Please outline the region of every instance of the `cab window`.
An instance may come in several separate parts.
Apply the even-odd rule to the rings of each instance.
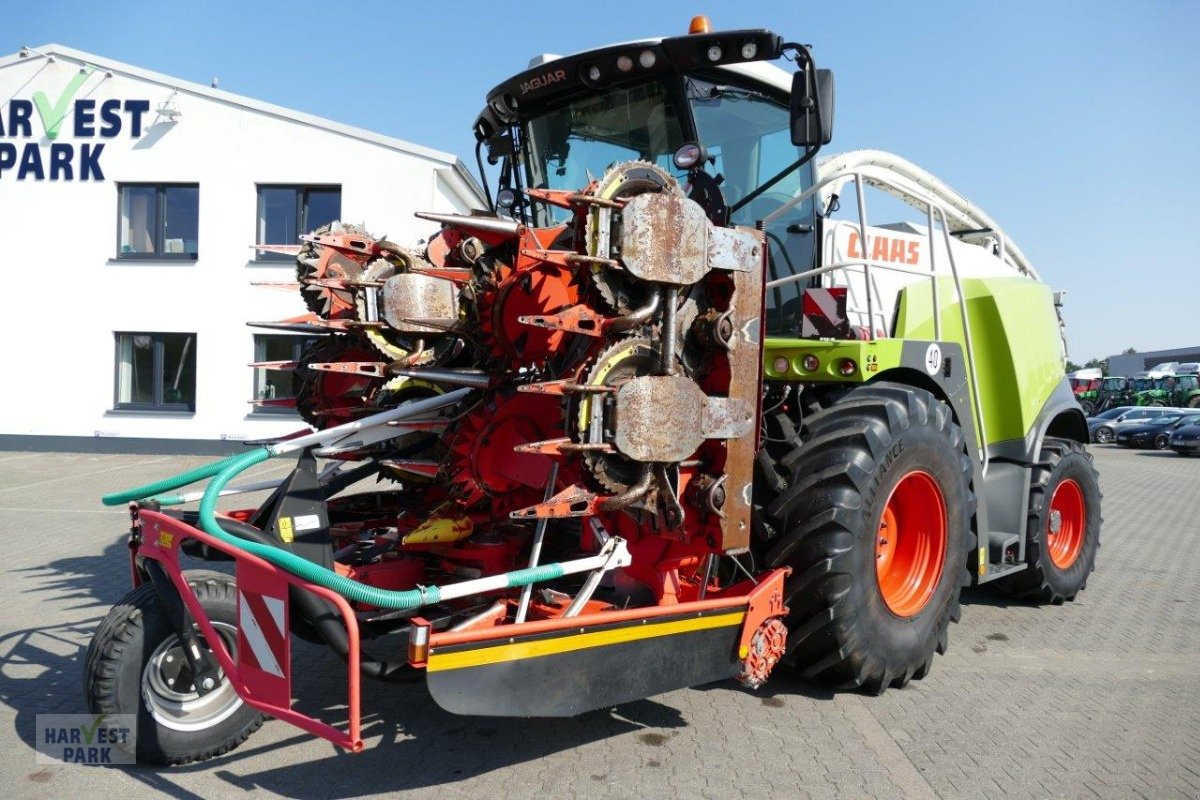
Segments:
[[[700,141],[716,160],[709,169],[725,178],[721,187],[730,206],[803,156],[803,150],[791,144],[789,110],[784,99],[770,97],[758,91],[726,82],[726,76],[709,75],[688,77],[686,91]],[[789,209],[765,227],[768,243],[770,280],[802,272],[813,267],[815,242],[813,197],[804,203]],[[792,173],[733,214],[733,223],[750,227],[776,211],[811,184],[811,169],[803,168]],[[767,290],[767,333],[795,334],[800,296],[806,282],[795,282]]]

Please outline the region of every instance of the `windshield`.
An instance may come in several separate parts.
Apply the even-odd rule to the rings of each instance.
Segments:
[[[525,153],[530,187],[564,190],[578,189],[603,176],[608,168],[623,161],[642,160],[658,165],[686,184],[686,176],[673,167],[672,155],[688,138],[695,136],[713,159],[705,168],[712,176],[720,176],[725,202],[730,206],[796,162],[805,152],[791,143],[789,106],[786,97],[772,95],[741,76],[710,71],[674,78],[687,99],[687,108],[680,108],[668,76],[656,82],[598,92],[578,98],[556,109],[531,118],[525,124]],[[811,197],[804,204],[789,209],[764,227],[768,244],[768,281],[812,269],[815,259],[815,200]],[[793,171],[732,215],[732,223],[751,227],[812,185],[813,165]],[[766,292],[766,326],[769,334],[795,333],[804,282],[790,282]],[[535,202],[535,221],[541,225],[568,219],[570,211]]]
[[[1127,407],[1118,407],[1103,412],[1095,417],[1094,419],[1106,420],[1111,419],[1127,412],[1130,409]]]
[[[649,161],[671,171],[671,156],[685,141],[679,113],[662,83],[650,83],[580,98],[566,106],[532,119],[527,123],[528,167],[532,188],[583,189],[591,180],[601,178],[608,168],[618,163],[631,160]],[[567,219],[571,211],[553,208],[550,212],[559,220]],[[540,214],[547,213],[544,204],[538,204]]]
[[[1124,389],[1125,379],[1121,378],[1117,378],[1115,379],[1105,379],[1104,384],[1104,388],[1108,391]]]
[[[736,85],[736,76],[705,74],[686,77],[686,93],[699,138],[714,161],[709,170],[723,177],[722,190],[730,206],[793,164],[805,153],[791,142],[790,111],[785,101],[749,87]],[[768,281],[809,270],[814,262],[815,237],[813,233],[815,198],[789,209],[764,227],[768,245]],[[731,222],[749,227],[771,215],[812,184],[811,166],[793,171],[733,214]],[[804,282],[792,282],[769,289],[766,295],[766,326],[769,334],[794,333]]]
[[[1136,391],[1144,391],[1153,388],[1153,380],[1146,378],[1140,378],[1133,381],[1133,389]]]

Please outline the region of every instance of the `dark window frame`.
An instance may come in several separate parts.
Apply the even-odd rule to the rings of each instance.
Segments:
[[[116,249],[116,260],[151,260],[198,261],[199,241],[199,183],[177,182],[126,182],[117,184]],[[154,253],[122,252],[122,211],[124,190],[133,188],[153,188],[155,192],[155,230]],[[165,212],[166,202],[165,191],[169,188],[194,188],[197,192],[197,253],[165,253]]]
[[[327,191],[336,190],[338,194],[339,216],[343,189],[342,184],[301,183],[297,184],[281,183],[261,183],[255,185],[256,195],[255,244],[288,244],[276,242],[258,242],[263,216],[263,190],[273,190],[286,189],[295,191],[296,195],[294,223],[297,236],[306,234],[312,230],[307,221],[309,210],[309,193],[315,191]],[[255,261],[292,261],[294,256],[266,251],[255,250]]]
[[[264,334],[252,334],[252,350],[254,362],[267,359],[259,357],[259,340],[269,338],[288,339],[292,340],[292,361],[299,361],[304,352],[318,337],[306,335],[286,334]],[[298,411],[294,408],[255,405],[251,413],[255,415],[286,416],[298,416]],[[260,373],[267,371],[261,368],[255,368],[253,372],[252,396],[258,401]]]
[[[173,414],[195,414],[195,397],[190,405],[186,403],[166,403],[162,401],[165,388],[164,374],[164,336],[175,335],[192,336],[192,342],[190,355],[196,365],[197,374],[193,379],[197,385],[194,390],[198,390],[198,336],[196,332],[176,331],[150,332],[146,331],[114,331],[114,380],[113,411],[146,411]],[[150,336],[153,344],[152,391],[155,401],[150,403],[138,402],[121,402],[121,337]]]

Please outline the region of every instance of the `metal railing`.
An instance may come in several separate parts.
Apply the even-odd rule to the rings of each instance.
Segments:
[[[767,216],[762,222],[764,226],[790,209],[806,201],[831,184],[852,180],[855,185],[861,258],[851,258],[766,282],[765,287],[769,289],[838,270],[862,271],[867,297],[868,341],[875,341],[874,296],[877,292],[872,281],[871,272],[873,268],[913,275],[930,280],[935,341],[942,338],[942,323],[938,289],[936,251],[934,244],[934,217],[940,218],[942,238],[946,249],[951,275],[955,288],[964,337],[965,352],[971,384],[970,391],[978,431],[982,471],[986,474],[988,461],[986,432],[967,306],[950,237],[948,217],[944,205],[931,196],[920,194],[893,181],[876,175],[871,176],[871,183],[886,186],[909,199],[911,205],[925,208],[927,224],[926,236],[930,257],[929,271],[911,269],[868,258],[867,216],[863,173],[856,170],[848,173],[836,173],[816,183]]]

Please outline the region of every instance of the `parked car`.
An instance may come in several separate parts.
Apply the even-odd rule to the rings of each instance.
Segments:
[[[1190,425],[1200,419],[1200,409],[1191,413],[1183,412],[1168,413],[1147,421],[1126,425],[1119,425],[1116,434],[1116,443],[1124,447],[1164,449],[1168,448],[1171,434],[1179,428]]]
[[[1200,456],[1200,418],[1177,428],[1172,432],[1168,442],[1170,449],[1183,456]]]
[[[1113,443],[1119,425],[1138,424],[1162,415],[1167,409],[1155,407],[1120,407],[1115,409],[1111,409],[1088,421],[1091,440],[1100,443]]]

